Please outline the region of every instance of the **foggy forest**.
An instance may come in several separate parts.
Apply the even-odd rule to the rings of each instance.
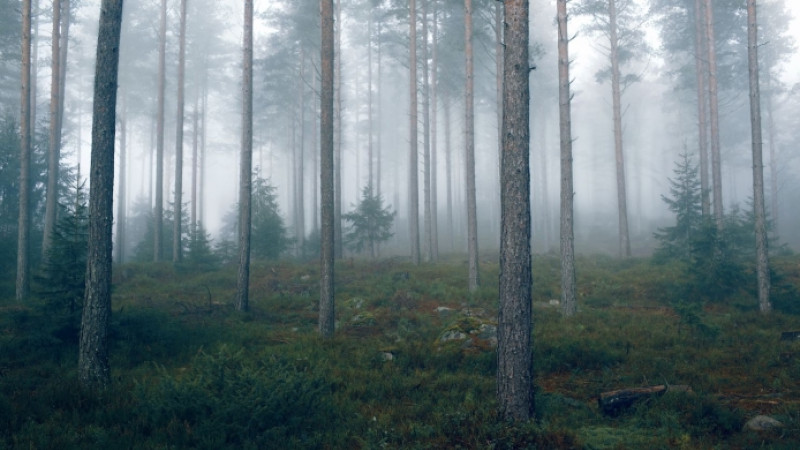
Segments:
[[[800,211],[793,208],[800,191],[800,131],[800,4],[785,0],[97,0],[0,0],[0,448],[798,448],[800,439]]]

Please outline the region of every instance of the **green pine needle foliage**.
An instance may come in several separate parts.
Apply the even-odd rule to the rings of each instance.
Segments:
[[[396,212],[392,211],[389,206],[384,207],[382,195],[376,194],[372,186],[365,186],[362,190],[361,199],[353,211],[343,215],[344,220],[349,223],[345,237],[345,241],[350,249],[358,253],[369,250],[371,256],[375,258],[377,245],[390,239],[393,235],[391,231],[392,225]]]

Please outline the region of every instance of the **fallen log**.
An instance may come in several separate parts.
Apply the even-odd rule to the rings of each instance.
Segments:
[[[785,331],[781,333],[780,341],[791,341],[800,340],[800,331]]]
[[[661,395],[668,391],[685,392],[691,392],[691,388],[687,385],[656,385],[647,387],[623,389],[601,393],[598,399],[598,405],[602,413],[608,415],[617,415],[622,410],[631,406],[636,402],[640,400],[656,396]]]

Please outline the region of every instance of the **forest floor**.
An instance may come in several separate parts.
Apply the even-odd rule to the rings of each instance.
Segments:
[[[318,263],[256,263],[251,273],[251,312],[241,314],[232,309],[235,268],[199,273],[167,265],[126,265],[115,268],[111,338],[112,388],[99,396],[80,391],[76,379],[78,316],[56,311],[43,302],[20,305],[12,299],[0,300],[0,448],[564,448],[610,449],[675,448],[800,448],[800,340],[780,340],[783,331],[800,331],[800,298],[782,298],[779,309],[766,317],[758,313],[756,298],[745,288],[721,301],[702,303],[675,297],[685,273],[674,265],[656,265],[645,259],[620,260],[599,256],[578,259],[579,314],[562,319],[557,305],[560,267],[555,256],[534,257],[534,360],[536,379],[536,421],[522,424],[505,423],[496,419],[494,334],[497,304],[497,258],[489,255],[481,265],[482,288],[470,295],[466,288],[466,262],[462,257],[414,267],[402,259],[344,260],[336,265],[336,337],[325,342],[317,337]],[[646,399],[608,416],[597,405],[602,392],[653,385],[689,385],[690,392],[676,390]],[[784,293],[800,290],[800,256],[777,258],[773,267]],[[766,431],[743,431],[746,420],[766,414],[783,424]]]

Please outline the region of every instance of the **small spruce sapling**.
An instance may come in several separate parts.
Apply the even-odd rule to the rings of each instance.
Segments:
[[[376,195],[372,186],[364,186],[360,202],[356,205],[354,210],[344,215],[343,218],[349,223],[347,232],[345,236],[345,242],[351,250],[360,253],[368,249],[372,258],[377,257],[377,245],[390,239],[393,235],[391,231],[392,225],[396,212],[392,211],[389,206],[384,207],[382,196]]]

